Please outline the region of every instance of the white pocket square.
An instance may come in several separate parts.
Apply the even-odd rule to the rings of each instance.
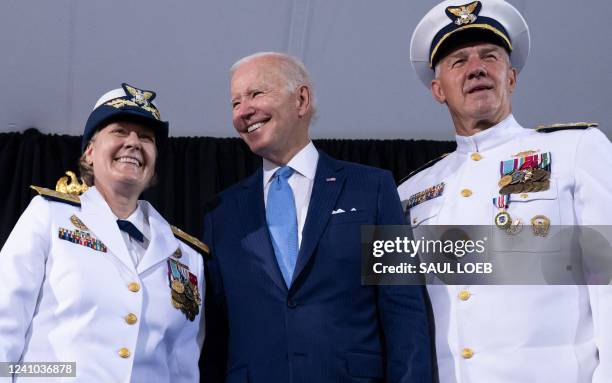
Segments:
[[[351,208],[351,210],[349,211],[354,212],[358,210],[355,208]]]
[[[344,213],[346,212],[342,209],[340,208],[332,211],[332,215]]]

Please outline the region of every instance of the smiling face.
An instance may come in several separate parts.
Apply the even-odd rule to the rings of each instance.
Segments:
[[[95,186],[99,189],[110,189],[122,192],[122,194],[131,193],[138,195],[148,187],[155,173],[155,164],[157,153],[155,142],[155,135],[153,130],[139,124],[124,122],[112,122],[97,132],[88,145],[85,154],[85,158],[88,163],[93,165],[93,175]]]
[[[245,62],[236,69],[231,78],[232,120],[235,129],[253,152],[277,164],[285,164],[302,148],[308,143],[308,128],[310,113],[310,90],[307,85],[299,85],[294,89],[288,89],[287,80],[281,71],[279,58],[262,56]]]
[[[511,96],[516,84],[516,70],[511,67],[508,55],[503,48],[495,44],[475,42],[457,48],[441,60],[436,68],[437,75],[431,85],[432,94],[436,100],[447,105],[454,121],[461,120],[467,120],[483,122],[488,126],[493,126],[508,116],[511,112]]]

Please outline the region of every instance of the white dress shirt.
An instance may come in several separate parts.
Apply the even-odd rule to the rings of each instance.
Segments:
[[[306,146],[297,153],[287,164],[294,172],[289,179],[289,184],[293,192],[295,201],[298,225],[298,246],[301,246],[302,234],[312,192],[319,154],[311,141]],[[263,174],[264,202],[267,207],[267,196],[272,177],[281,166],[263,158]]]

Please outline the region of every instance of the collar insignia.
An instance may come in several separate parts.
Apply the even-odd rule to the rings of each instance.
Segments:
[[[450,19],[454,21],[455,24],[459,26],[470,24],[477,20],[478,13],[481,8],[481,4],[478,0],[468,4],[452,7],[446,7],[446,13]]]

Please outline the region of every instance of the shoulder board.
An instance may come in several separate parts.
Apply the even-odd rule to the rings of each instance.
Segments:
[[[542,133],[547,133],[564,130],[586,129],[590,127],[598,127],[598,123],[586,122],[579,122],[575,123],[556,124],[546,125],[540,125],[535,128],[536,131]]]
[[[208,246],[196,238],[186,233],[180,229],[176,227],[171,225],[172,232],[176,237],[184,242],[195,250],[203,254],[209,254],[209,250]]]
[[[449,153],[444,153],[444,154],[427,162],[416,169],[414,170],[405,177],[399,181],[398,185],[402,184],[404,182],[416,174],[432,166],[439,161],[449,155]]]
[[[29,187],[39,193],[43,197],[48,200],[65,203],[75,206],[80,207],[81,205],[79,196],[74,195],[60,192],[53,190],[32,185]]]

